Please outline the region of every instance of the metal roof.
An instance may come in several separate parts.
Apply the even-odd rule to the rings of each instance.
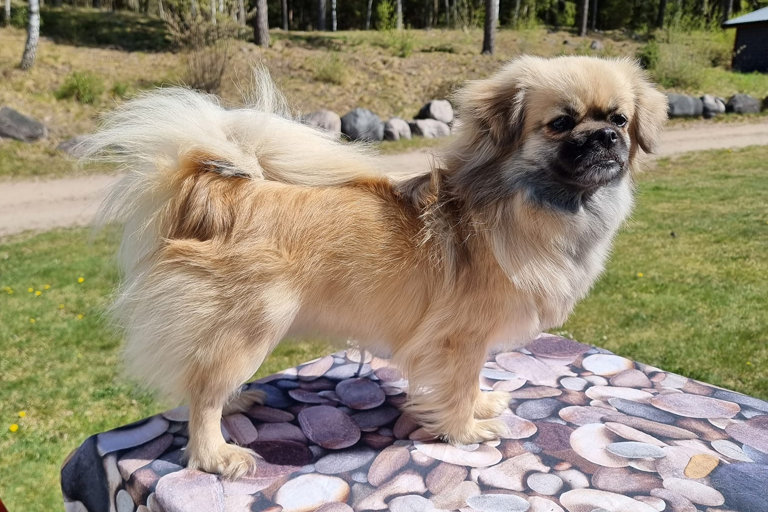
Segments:
[[[765,7],[733,19],[725,21],[722,25],[724,27],[731,27],[746,24],[760,22],[768,22],[768,7]]]

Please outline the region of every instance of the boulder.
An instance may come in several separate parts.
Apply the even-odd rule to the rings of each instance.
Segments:
[[[414,135],[418,135],[427,138],[436,138],[450,135],[450,128],[446,123],[432,119],[418,119],[409,123],[411,131]]]
[[[352,140],[371,141],[379,141],[383,140],[384,126],[379,117],[379,116],[367,109],[360,108],[356,108],[341,117],[341,132]]]
[[[702,102],[703,108],[703,116],[706,118],[710,118],[714,117],[719,114],[725,113],[726,109],[725,103],[723,99],[712,95],[705,95],[700,98]]]
[[[590,49],[594,51],[600,51],[604,50],[604,46],[602,42],[598,40],[593,40],[590,45]]]
[[[412,137],[411,129],[408,123],[404,120],[397,117],[393,117],[386,122],[384,126],[384,140],[396,141],[402,138],[410,140]]]
[[[730,98],[726,104],[726,112],[732,113],[745,114],[760,113],[760,102],[755,98],[746,94],[736,94]]]
[[[701,99],[681,94],[672,93],[668,93],[668,113],[670,118],[679,117],[695,117],[703,115],[703,104]]]
[[[763,99],[762,104],[762,110],[768,110],[768,96],[767,96]]]
[[[75,158],[79,158],[82,154],[82,150],[79,146],[83,141],[87,139],[88,135],[79,135],[64,141],[57,145],[56,149],[65,153]]]
[[[432,100],[424,105],[420,110],[415,119],[433,119],[448,124],[452,122],[454,118],[454,111],[449,101],[445,100]]]
[[[341,134],[341,119],[339,115],[332,111],[324,109],[320,109],[307,115],[302,118],[302,122],[307,125],[323,130],[337,136]]]
[[[0,110],[0,137],[10,138],[25,142],[32,142],[47,136],[47,129],[43,124],[36,120],[24,115],[9,107],[2,107]]]

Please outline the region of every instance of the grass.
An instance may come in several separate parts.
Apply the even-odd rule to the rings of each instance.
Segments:
[[[763,184],[768,147],[755,147],[736,151],[710,151],[662,160],[639,180],[637,206],[633,218],[621,232],[606,273],[561,331],[585,342],[599,345],[636,360],[768,400],[768,356],[766,328],[768,324],[768,191]],[[90,238],[86,230],[75,229],[32,235],[20,235],[0,241],[0,335],[3,357],[0,361],[0,492],[9,510],[60,510],[58,470],[66,454],[91,434],[125,424],[162,410],[163,406],[118,375],[118,338],[106,325],[102,313],[117,278],[113,256],[117,244],[114,231]],[[268,374],[332,351],[331,344],[319,340],[281,344],[258,374]],[[9,430],[10,424],[20,425],[16,433]]]

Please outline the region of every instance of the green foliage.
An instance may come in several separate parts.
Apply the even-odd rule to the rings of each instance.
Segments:
[[[387,31],[396,29],[396,20],[395,3],[391,0],[379,0],[376,6],[376,12],[377,26],[378,30]]]
[[[11,14],[10,18],[10,22],[11,26],[21,29],[26,29],[28,24],[29,9],[26,4],[18,6],[12,4]],[[41,29],[42,27],[42,19],[41,21]]]
[[[130,95],[132,87],[126,82],[119,81],[115,82],[110,90],[110,94],[115,98],[124,99]]]
[[[341,57],[338,52],[329,52],[323,56],[314,60],[312,64],[314,79],[321,82],[339,85],[344,85],[347,81],[350,73],[346,63]]]
[[[62,85],[55,91],[54,96],[59,100],[72,98],[81,103],[86,104],[93,104],[104,91],[104,85],[103,81],[99,76],[87,71],[76,71],[69,74]]]
[[[644,69],[654,69],[657,67],[659,60],[659,52],[660,52],[658,43],[653,39],[652,39],[637,51],[636,57],[641,65]]]

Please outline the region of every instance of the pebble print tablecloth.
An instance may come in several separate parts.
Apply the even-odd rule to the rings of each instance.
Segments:
[[[503,417],[510,427],[510,437],[481,444],[453,446],[435,440],[400,411],[407,383],[389,362],[352,349],[330,355],[248,385],[266,391],[266,404],[222,419],[222,428],[228,441],[251,447],[263,457],[256,474],[233,482],[183,467],[182,456],[187,440],[187,408],[178,408],[116,430],[89,437],[66,461],[62,469],[62,487],[67,511],[168,512],[195,511],[307,511],[334,512],[378,510],[405,512],[452,510],[494,512],[600,512],[717,511],[768,512],[768,403],[660,370],[565,338],[543,334],[524,349],[496,354],[487,361],[480,381],[481,389],[509,390],[513,399]]]

